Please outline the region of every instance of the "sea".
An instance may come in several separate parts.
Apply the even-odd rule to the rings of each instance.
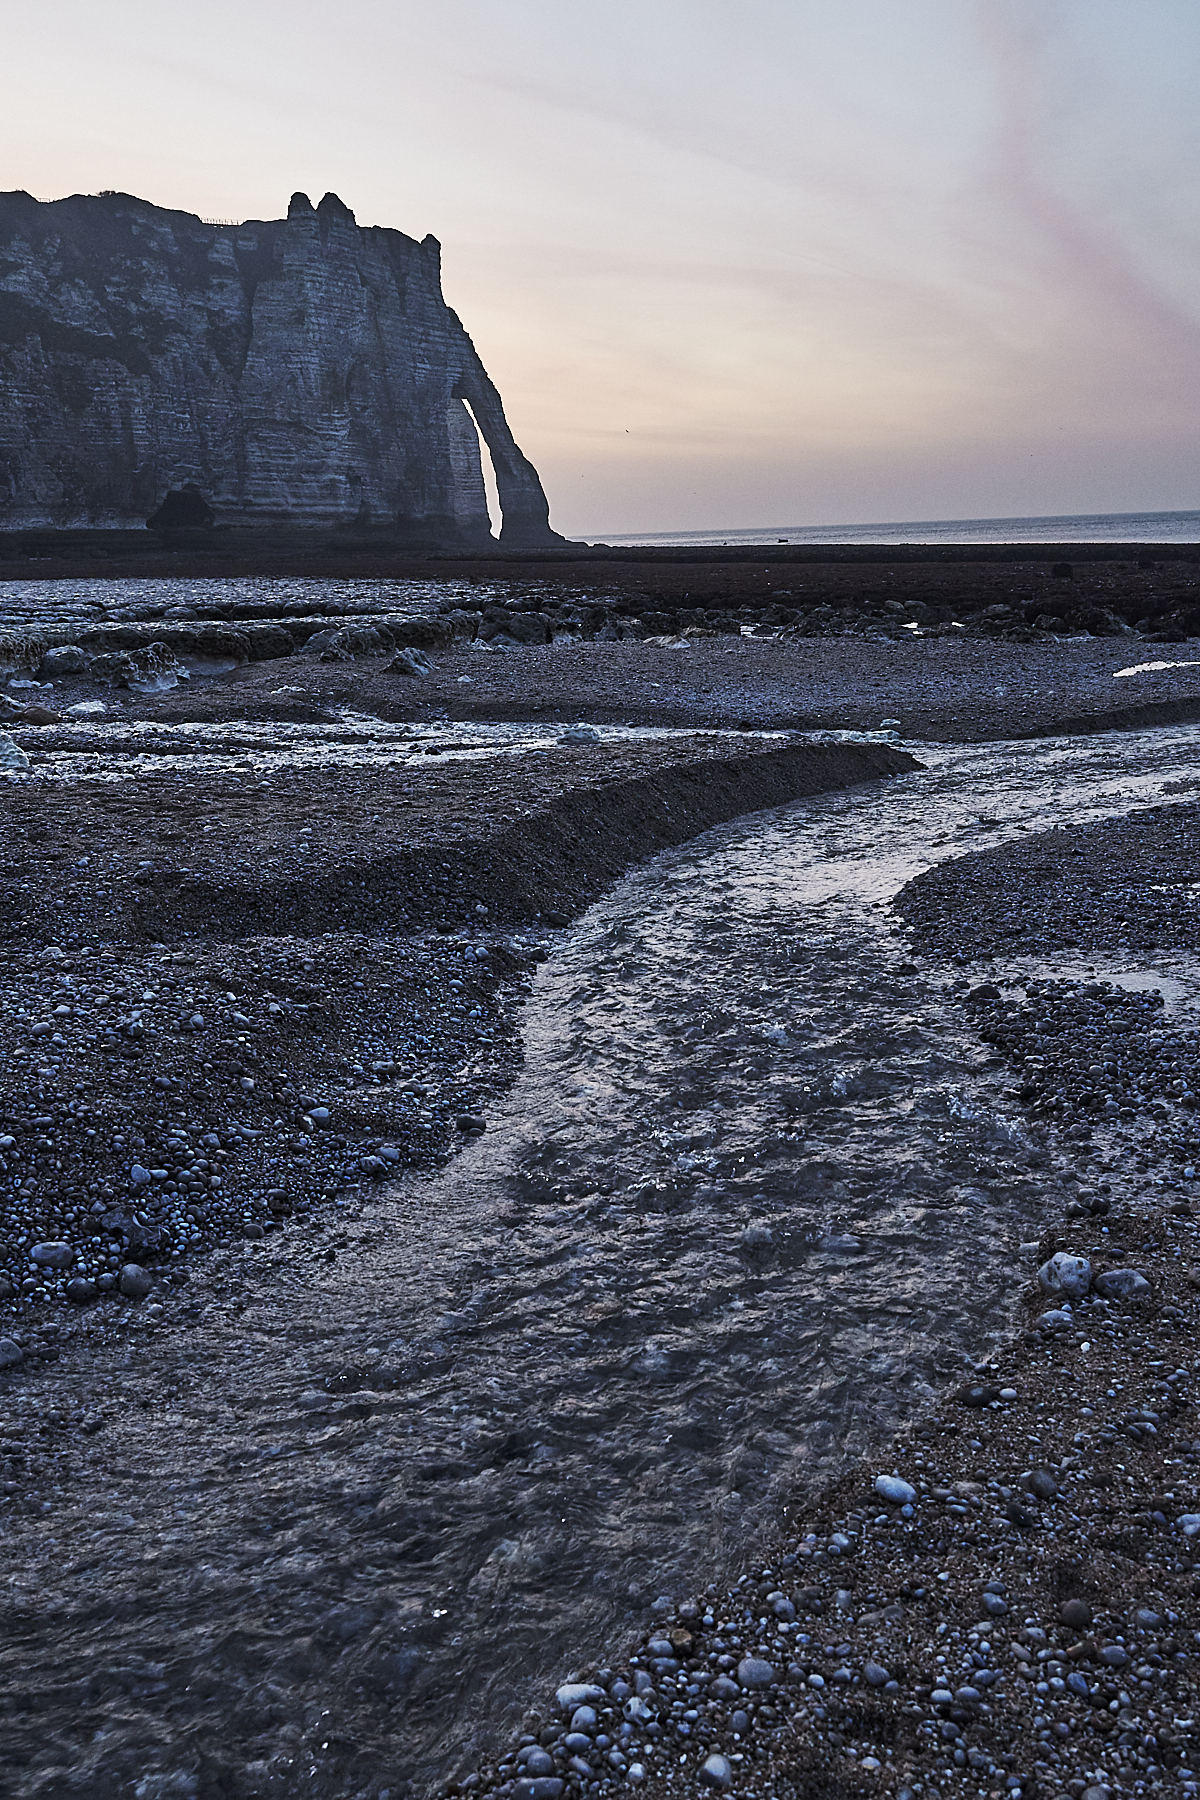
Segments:
[[[980,519],[901,521],[861,524],[806,525],[627,534],[610,533],[587,540],[612,546],[701,547],[800,545],[907,545],[1121,543],[1200,543],[1200,511],[1109,513]]]

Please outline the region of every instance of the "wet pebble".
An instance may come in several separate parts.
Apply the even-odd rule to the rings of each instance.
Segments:
[[[145,1298],[151,1291],[153,1284],[152,1278],[147,1271],[137,1264],[126,1264],[121,1270],[119,1280],[119,1290],[124,1298],[137,1301]]]
[[[1151,1284],[1141,1272],[1131,1268],[1119,1268],[1102,1273],[1095,1281],[1096,1292],[1104,1299],[1122,1301],[1148,1299],[1152,1292]]]
[[[770,1663],[759,1657],[744,1657],[738,1665],[737,1673],[739,1684],[748,1691],[769,1688],[777,1679],[776,1671]]]
[[[719,1753],[714,1753],[707,1757],[701,1767],[700,1780],[705,1786],[726,1791],[733,1783],[733,1768],[728,1759]]]

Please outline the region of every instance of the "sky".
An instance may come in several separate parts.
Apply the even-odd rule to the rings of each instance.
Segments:
[[[9,13],[0,79],[0,185],[48,198],[112,188],[216,218],[281,217],[293,190],[338,193],[359,219],[442,241],[444,286],[502,394],[517,440],[540,470],[556,527],[570,535],[1200,507],[1200,10],[1193,0],[595,0],[321,0],[106,0],[45,0]]]

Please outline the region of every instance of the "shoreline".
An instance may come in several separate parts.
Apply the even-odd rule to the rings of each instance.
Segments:
[[[662,572],[676,566],[723,569],[763,565],[801,567],[1026,564],[1038,569],[1063,560],[1082,565],[1180,563],[1200,566],[1200,544],[1181,541],[1021,541],[980,544],[775,543],[717,546],[606,544],[571,540],[540,550],[493,548],[482,551],[451,550],[395,539],[384,529],[368,533],[233,528],[160,534],[144,529],[30,528],[0,532],[0,584],[15,579],[50,579],[81,575],[118,580],[145,575],[279,576],[308,573],[325,578],[358,574],[416,576],[462,572],[478,575],[551,573],[561,580],[576,566],[591,571],[631,564]]]

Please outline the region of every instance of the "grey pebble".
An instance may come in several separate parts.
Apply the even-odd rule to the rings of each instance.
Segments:
[[[24,1360],[24,1355],[22,1349],[12,1338],[5,1336],[0,1338],[0,1369],[19,1366]]]
[[[74,1249],[66,1241],[47,1241],[35,1245],[30,1253],[33,1261],[39,1267],[54,1269],[64,1269],[72,1266],[76,1259]]]
[[[891,1679],[890,1672],[881,1665],[869,1660],[864,1667],[863,1676],[868,1685],[872,1687],[884,1687]]]
[[[1053,1498],[1059,1491],[1057,1482],[1047,1469],[1038,1469],[1033,1471],[1028,1480],[1027,1485],[1028,1489],[1037,1499],[1045,1501]]]
[[[706,1786],[722,1790],[730,1788],[732,1782],[732,1766],[724,1756],[714,1753],[706,1758],[699,1772],[701,1782]]]
[[[881,1474],[875,1478],[874,1489],[881,1497],[896,1505],[914,1504],[917,1497],[916,1490],[907,1482],[898,1477]]]
[[[1102,1273],[1095,1282],[1096,1292],[1103,1298],[1109,1300],[1147,1299],[1152,1291],[1150,1283],[1144,1275],[1132,1268],[1122,1268]]]
[[[769,1687],[777,1680],[776,1670],[762,1658],[746,1657],[738,1665],[737,1674],[738,1680],[742,1687],[748,1690],[757,1690]]]
[[[538,1776],[518,1780],[514,1785],[513,1794],[514,1800],[559,1800],[564,1788],[564,1780],[555,1776]]]
[[[119,1281],[120,1292],[126,1299],[141,1300],[150,1292],[153,1284],[150,1275],[137,1264],[127,1264],[121,1269]]]
[[[1063,1296],[1072,1300],[1084,1298],[1091,1286],[1092,1274],[1090,1262],[1085,1258],[1059,1251],[1038,1269],[1038,1281],[1043,1293],[1054,1296]]]

